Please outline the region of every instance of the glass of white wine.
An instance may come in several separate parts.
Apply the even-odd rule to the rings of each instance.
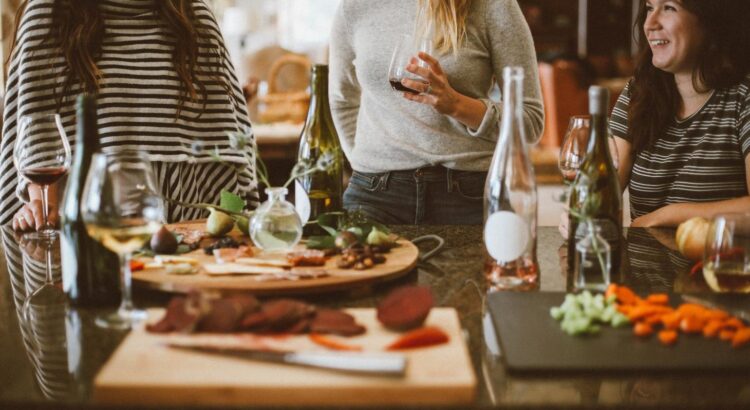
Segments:
[[[750,293],[750,213],[727,213],[714,217],[707,233],[703,265],[703,274],[706,282],[712,290],[719,292],[739,292]]]
[[[89,235],[120,256],[121,272],[120,271],[122,299],[118,311],[96,318],[96,324],[104,328],[125,329],[146,318],[145,311],[134,308],[132,301],[130,259],[133,252],[141,248],[163,224],[163,204],[157,190],[151,166],[145,154],[140,152],[124,152],[112,154],[94,154],[81,201],[81,213]]]

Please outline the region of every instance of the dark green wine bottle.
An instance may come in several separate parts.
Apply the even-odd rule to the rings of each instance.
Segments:
[[[89,95],[80,95],[77,101],[77,126],[74,161],[70,171],[61,207],[61,259],[63,279],[63,288],[73,306],[116,306],[120,301],[119,278],[119,260],[117,256],[88,235],[81,216],[80,204],[86,179],[93,155],[101,150],[97,124],[96,97]]]
[[[298,157],[298,162],[314,166],[326,154],[332,163],[326,170],[316,171],[295,180],[295,206],[303,223],[309,221],[314,222],[306,225],[303,232],[306,236],[324,233],[315,222],[320,214],[341,210],[343,205],[343,154],[332,118],[328,96],[328,65],[313,65],[311,73],[311,100],[305,124],[300,137]]]
[[[622,239],[622,192],[620,188],[617,172],[610,153],[609,145],[608,114],[609,92],[606,88],[594,86],[589,89],[589,110],[591,117],[591,124],[587,152],[571,189],[569,206],[572,211],[581,212],[583,207],[588,205],[588,209],[595,209],[592,215],[594,225],[599,227],[601,236],[611,246],[612,276],[619,271]],[[583,238],[584,232],[578,219],[571,211],[569,220],[568,261],[569,272],[573,270],[576,243]]]

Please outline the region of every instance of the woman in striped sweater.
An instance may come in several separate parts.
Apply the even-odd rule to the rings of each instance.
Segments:
[[[718,213],[750,211],[750,38],[748,31],[749,7],[747,0],[645,0],[639,16],[640,49],[635,77],[621,95],[612,113],[611,128],[618,145],[620,185],[630,188],[632,227],[674,226],[694,216],[711,217]]]
[[[184,202],[217,202],[222,188],[242,194],[252,206],[257,203],[257,187],[254,163],[255,141],[246,146],[253,163],[248,164],[243,153],[233,150],[227,137],[228,132],[251,132],[245,102],[214,17],[203,0],[26,0],[21,6],[14,46],[9,63],[2,138],[0,142],[0,225],[13,220],[14,227],[23,231],[41,226],[40,190],[32,185],[26,188],[14,168],[12,158],[17,119],[22,115],[36,113],[60,113],[67,137],[75,144],[75,96],[84,93],[98,93],[99,132],[103,151],[142,150],[148,152],[163,195]],[[167,221],[200,218],[200,211],[167,204]],[[54,221],[61,192],[53,188],[50,192],[50,214]],[[223,162],[215,162],[209,153],[215,146]],[[16,196],[30,196],[25,206]],[[195,150],[196,145],[210,147],[206,150]]]

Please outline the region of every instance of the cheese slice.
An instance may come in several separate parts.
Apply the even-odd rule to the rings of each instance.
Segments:
[[[280,267],[248,265],[237,263],[224,263],[220,264],[208,263],[203,265],[205,272],[209,275],[215,276],[230,275],[253,275],[276,274],[283,274],[288,271]]]
[[[235,263],[245,265],[265,266],[284,267],[292,267],[293,265],[285,260],[277,259],[264,258],[248,257],[240,257],[235,260]]]

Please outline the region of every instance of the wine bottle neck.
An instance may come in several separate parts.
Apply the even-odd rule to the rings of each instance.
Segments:
[[[94,96],[83,96],[79,97],[77,112],[77,127],[76,158],[90,158],[92,155],[100,150],[100,142],[98,132],[96,101]]]
[[[330,111],[328,97],[328,66],[324,65],[316,65],[312,67],[311,76],[311,93],[310,108],[308,114],[308,121],[315,117],[319,118],[323,115],[329,115]]]

